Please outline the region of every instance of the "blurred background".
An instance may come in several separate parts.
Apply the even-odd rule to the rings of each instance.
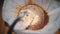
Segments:
[[[2,18],[2,9],[4,1],[5,0],[0,0],[0,34],[7,34],[9,28],[6,26]],[[56,34],[60,34],[60,29],[57,29],[59,30],[54,33]],[[11,33],[14,34],[14,32]],[[58,0],[58,1],[59,1],[60,0]]]
[[[2,8],[4,0],[0,0],[0,34],[5,34],[7,32],[4,32],[8,30],[7,29],[5,25],[3,20],[2,19]]]

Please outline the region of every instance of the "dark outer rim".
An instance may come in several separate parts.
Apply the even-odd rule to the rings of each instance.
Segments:
[[[25,4],[24,6],[19,6],[21,7],[17,14],[17,18],[19,15],[21,10],[23,10],[23,8],[29,5],[34,5],[40,8],[41,8],[44,13],[44,19],[43,23],[39,24],[38,23],[38,27],[31,28],[31,26],[28,26],[30,27],[25,30],[34,30],[32,31],[43,29],[45,25],[46,26],[48,24],[49,20],[49,16],[47,15],[47,11],[43,9],[44,8],[38,5],[33,3],[32,0],[30,0],[26,3]]]

